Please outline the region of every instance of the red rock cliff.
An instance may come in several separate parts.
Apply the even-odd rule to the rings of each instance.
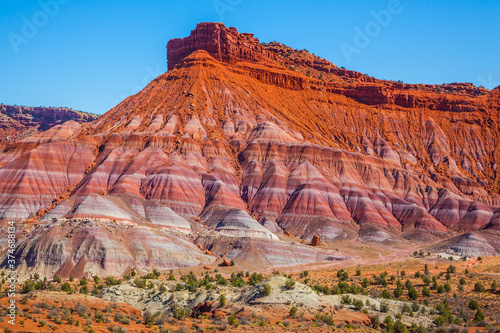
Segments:
[[[217,22],[200,24],[187,38],[172,40],[168,45],[169,71],[156,78],[140,92],[128,98],[95,121],[76,127],[73,122],[12,144],[0,156],[0,219],[46,223],[58,219],[56,228],[38,228],[21,240],[16,258],[56,269],[65,260],[65,272],[76,276],[83,266],[120,274],[128,267],[167,268],[211,264],[214,256],[245,257],[278,265],[318,261],[318,248],[297,244],[296,239],[308,240],[317,235],[328,244],[341,238],[391,244],[393,240],[422,244],[451,239],[445,250],[469,256],[500,253],[500,174],[499,89],[491,91],[468,84],[418,85],[380,80],[356,72],[344,70],[303,50],[294,50],[276,43],[262,45],[249,34],[242,34]],[[194,245],[180,234],[196,235],[207,252]],[[286,242],[275,242],[283,234],[295,236]],[[171,235],[156,230],[171,230]],[[43,254],[51,253],[50,262]]]
[[[257,61],[272,55],[261,46],[258,39],[253,37],[253,34],[245,33],[238,33],[235,27],[226,28],[222,23],[209,22],[211,23],[201,23],[197,25],[195,30],[192,31],[189,37],[170,40],[167,45],[167,53],[168,69],[170,70],[187,56],[193,52],[199,50],[205,50],[214,58],[220,61],[229,62],[241,60]]]

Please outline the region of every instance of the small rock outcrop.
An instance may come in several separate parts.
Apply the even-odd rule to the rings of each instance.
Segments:
[[[199,318],[199,317],[204,315],[209,317],[213,315],[214,309],[215,311],[214,301],[207,301],[200,303],[195,306],[191,309],[191,317],[195,318]]]
[[[231,262],[224,258],[223,257],[221,264],[220,262],[219,266],[229,267],[231,266]]]
[[[313,235],[310,246],[324,246],[325,244],[321,242],[320,236],[314,235]]]

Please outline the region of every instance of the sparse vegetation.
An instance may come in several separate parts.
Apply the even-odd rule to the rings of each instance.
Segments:
[[[226,305],[226,298],[224,294],[222,294],[221,296],[220,294],[219,300],[220,306],[223,307]]]
[[[474,287],[474,291],[477,292],[483,292],[485,291],[485,287],[484,286],[481,282],[477,282]]]
[[[296,282],[292,278],[288,278],[285,283],[285,287],[287,290],[291,290],[295,288],[295,284]]]
[[[263,286],[262,293],[263,291],[264,296],[269,296],[271,294],[272,288],[270,284],[269,283],[265,283]]]
[[[187,314],[185,309],[181,308],[176,305],[175,304],[172,308],[172,315],[175,319],[180,320],[184,320],[182,319],[186,318]]]
[[[72,293],[73,291],[72,287],[71,286],[68,282],[66,282],[61,286],[61,290],[68,293]]]
[[[461,261],[451,265],[447,259],[438,257],[438,264],[403,265],[392,270],[376,269],[366,266],[331,270],[327,274],[314,271],[305,271],[294,273],[273,272],[274,276],[280,277],[280,290],[284,295],[293,294],[300,282],[307,284],[320,295],[340,295],[338,308],[342,308],[346,311],[360,311],[371,315],[374,311],[386,318],[386,329],[392,332],[405,331],[400,323],[427,317],[440,331],[465,325],[486,326],[496,312],[488,300],[497,296],[491,292],[497,291],[497,281],[484,279],[479,273],[466,273]],[[117,284],[119,279],[107,277],[101,282],[99,278],[88,279],[82,278],[56,286],[58,282],[50,282],[34,275],[21,285],[26,293],[19,304],[23,306],[32,306],[34,310],[29,315],[39,324],[44,319],[46,327],[70,325],[78,325],[87,332],[97,324],[107,324],[108,331],[118,332],[134,322],[152,330],[156,325],[159,332],[163,332],[171,325],[195,322],[190,316],[202,321],[211,320],[202,314],[193,312],[181,302],[173,304],[168,312],[148,312],[146,308],[142,309],[142,319],[115,311],[111,305],[102,310],[90,309],[78,302],[73,309],[66,309],[42,302],[32,304],[30,291],[51,289],[72,293],[76,291],[85,294],[95,293]],[[257,288],[257,297],[273,297],[273,287],[276,282],[268,281],[265,274],[245,271],[228,273],[214,271],[198,273],[191,272],[177,275],[177,283],[173,272],[162,274],[154,270],[141,276],[134,277],[124,283],[142,289],[146,292],[168,294],[183,291],[189,293],[203,293],[207,291],[215,293],[218,303],[214,306],[228,315],[212,325],[217,329],[257,326],[264,327],[292,327],[306,321],[303,309],[291,303],[286,317],[274,323],[265,317],[239,318],[232,312],[234,296],[246,292],[251,288]],[[311,326],[333,325],[334,316],[326,311],[320,311],[314,317]],[[425,332],[426,328],[416,321],[406,328],[410,332]],[[372,325],[378,328],[377,320],[373,319]],[[356,295],[371,296],[367,299],[362,299]],[[401,304],[401,308],[395,307],[395,300]],[[418,251],[416,260],[422,260]],[[31,320],[27,315],[23,320]],[[205,325],[205,331],[211,330]],[[371,298],[377,299],[376,304]]]
[[[352,302],[354,303],[352,303],[357,310],[360,311],[364,308],[364,304],[362,300],[359,300],[357,299]]]
[[[113,277],[109,276],[105,278],[105,282],[108,287],[109,286],[119,285],[123,282],[122,281],[121,279],[117,279]]]

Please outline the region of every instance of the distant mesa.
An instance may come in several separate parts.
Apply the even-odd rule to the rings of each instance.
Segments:
[[[10,142],[20,140],[47,130],[55,126],[60,125],[67,121],[73,121],[81,123],[89,122],[98,118],[98,115],[85,112],[78,111],[68,108],[38,107],[31,107],[12,105],[8,105],[0,104],[0,147],[2,147]]]

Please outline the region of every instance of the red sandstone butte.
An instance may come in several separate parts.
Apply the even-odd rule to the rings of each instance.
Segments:
[[[70,121],[6,145],[0,154],[0,220],[25,222],[32,232],[20,238],[16,258],[29,269],[37,267],[78,277],[86,272],[118,275],[132,267],[148,270],[154,267],[169,269],[210,264],[215,256],[248,260],[257,265],[279,266],[309,263],[331,257],[327,249],[303,245],[316,234],[328,242],[344,239],[376,243],[403,241],[418,244],[436,244],[436,249],[467,256],[500,253],[500,150],[500,89],[489,90],[466,83],[423,85],[381,80],[357,72],[341,69],[323,58],[276,43],[262,44],[254,37],[218,23],[201,23],[185,38],[171,40],[167,45],[168,71],[97,119],[85,124]],[[193,243],[195,239],[211,252],[205,252]],[[51,261],[44,255],[51,252]]]

